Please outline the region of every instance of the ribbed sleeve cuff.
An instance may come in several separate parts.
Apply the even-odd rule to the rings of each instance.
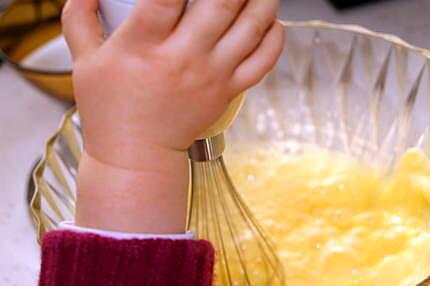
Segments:
[[[212,285],[214,258],[214,251],[212,245],[206,241],[155,239],[139,239],[121,240],[101,236],[94,234],[88,234],[65,231],[53,231],[46,234],[43,239],[42,250],[42,262],[39,285],[44,286],[66,286],[77,285],[82,286],[115,285],[148,285],[203,286]]]

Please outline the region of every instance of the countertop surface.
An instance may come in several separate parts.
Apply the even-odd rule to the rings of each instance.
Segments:
[[[39,265],[39,250],[35,238],[35,233],[31,223],[26,202],[26,190],[30,170],[43,151],[45,142],[57,127],[63,114],[68,109],[68,105],[47,95],[33,87],[8,66],[1,66],[0,71],[0,183],[1,187],[0,214],[0,285],[36,285]],[[430,0],[388,0],[341,12],[335,11],[325,0],[286,0],[279,13],[281,18],[291,20],[319,19],[339,23],[359,24],[376,31],[391,33],[398,35],[412,44],[430,49]]]

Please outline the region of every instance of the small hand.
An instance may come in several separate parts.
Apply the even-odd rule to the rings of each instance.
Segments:
[[[81,118],[85,141],[85,154],[83,162],[135,174],[152,174],[140,183],[161,192],[164,183],[172,189],[177,188],[186,193],[188,174],[185,151],[193,141],[216,121],[235,97],[261,80],[277,61],[282,49],[284,38],[283,28],[275,17],[280,0],[196,0],[184,14],[185,0],[140,0],[131,15],[106,41],[103,37],[103,31],[97,16],[98,5],[97,0],[68,0],[63,16],[64,32],[74,59],[74,71],[73,78],[76,100]],[[81,165],[80,176],[80,197],[89,194],[88,187],[95,188],[94,180],[88,174],[92,169]],[[165,182],[152,185],[151,178]],[[113,171],[109,182],[115,176]],[[178,201],[185,203],[183,197]]]

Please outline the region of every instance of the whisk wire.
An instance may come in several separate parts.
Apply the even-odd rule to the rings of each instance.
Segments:
[[[209,192],[205,191],[203,192],[202,193],[202,198],[204,202],[204,204],[201,204],[204,209],[204,215],[203,222],[205,221],[209,221],[212,219],[209,216],[207,205],[208,199],[207,197]],[[204,225],[205,231],[203,232],[203,236],[206,237],[211,237],[209,234],[209,224],[207,223],[205,224]],[[208,173],[207,175],[206,169],[204,169],[202,170],[205,178],[207,178]],[[206,186],[205,189],[207,189]]]
[[[221,229],[221,225],[219,220],[219,216],[217,208],[216,208],[214,200],[209,200],[210,205],[212,214],[215,214],[214,219],[216,225],[215,238],[215,243],[218,247],[219,245],[219,249],[221,256],[221,264],[220,264],[223,269],[223,274],[220,275],[222,280],[223,280],[224,285],[227,285],[225,280],[227,275],[227,279],[229,279],[229,285],[232,285],[231,277],[231,273],[228,264],[226,260],[227,258],[227,253],[225,247],[224,241],[222,239]],[[207,188],[204,189],[207,190]]]
[[[247,285],[251,285],[250,279],[248,273],[247,266],[244,262],[244,256],[242,252],[243,250],[239,245],[239,243],[235,234],[240,232],[236,228],[234,221],[235,220],[231,221],[227,219],[226,221],[229,232],[234,243],[234,247],[237,253],[239,260],[239,262],[242,268],[244,277]],[[221,191],[224,189],[220,185],[219,180],[213,179],[215,184],[215,189],[218,193],[218,198],[220,198],[221,202],[222,209],[224,213],[225,217],[233,217],[230,211],[227,207],[227,202],[225,196],[227,192]],[[222,181],[228,179],[226,175],[226,170],[222,167],[224,167],[222,156],[216,160],[211,167],[213,174],[217,174],[213,178],[218,177],[222,179]],[[229,195],[231,190],[228,190]]]
[[[275,254],[275,249],[270,240],[266,236],[260,225],[245,202],[241,196],[237,191],[226,168],[225,163],[222,156],[219,161],[222,169],[221,173],[223,173],[225,177],[225,181],[228,186],[227,188],[229,191],[231,196],[237,201],[237,205],[242,217],[247,225],[247,227],[251,229],[255,229],[258,234],[255,238],[258,246],[262,254],[264,259],[270,266],[273,269],[280,270],[273,273],[283,282],[282,268],[281,263]],[[265,250],[265,246],[266,247],[268,251]],[[272,253],[271,257],[268,256]]]
[[[192,179],[191,200],[187,224],[189,228],[195,231],[197,238],[206,239],[212,242],[216,251],[216,262],[215,269],[216,285],[230,286],[237,285],[257,286],[262,285],[284,285],[282,266],[270,242],[240,195],[236,190],[228,172],[222,154],[224,147],[224,139],[222,134],[215,137],[196,141],[189,151],[191,162]]]

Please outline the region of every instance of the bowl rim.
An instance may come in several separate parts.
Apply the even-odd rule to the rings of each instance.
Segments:
[[[395,44],[422,55],[430,60],[430,50],[413,45],[395,35],[387,33],[376,32],[359,25],[349,24],[337,24],[320,20],[296,21],[279,20],[282,25],[286,28],[292,27],[301,28],[306,28],[327,29],[350,32],[363,35],[370,36],[382,39],[393,44]],[[27,67],[11,59],[7,54],[0,50],[0,57],[12,66],[18,71],[42,75],[59,76],[63,76],[72,75],[72,69],[54,70],[46,70],[39,68]]]
[[[373,31],[369,29],[359,25],[351,24],[337,24],[325,21],[319,20],[297,21],[286,21],[280,20],[280,22],[284,27],[289,28],[307,28],[324,29],[341,31],[350,32],[361,35],[368,36],[381,39],[385,41],[402,47],[421,55],[430,60],[430,50],[425,48],[421,48],[417,46],[411,44],[400,37],[393,34]]]
[[[59,126],[52,136],[49,138],[45,145],[43,155],[42,157],[34,169],[32,175],[32,179],[34,183],[34,193],[30,203],[30,211],[33,223],[36,229],[37,240],[40,245],[41,243],[42,236],[45,231],[42,223],[40,219],[40,213],[42,210],[40,202],[41,197],[41,193],[39,180],[43,180],[42,179],[47,161],[47,158],[53,151],[54,146],[65,127],[66,124],[71,121],[72,117],[77,113],[77,109],[75,105],[67,111],[63,116],[59,125]]]

